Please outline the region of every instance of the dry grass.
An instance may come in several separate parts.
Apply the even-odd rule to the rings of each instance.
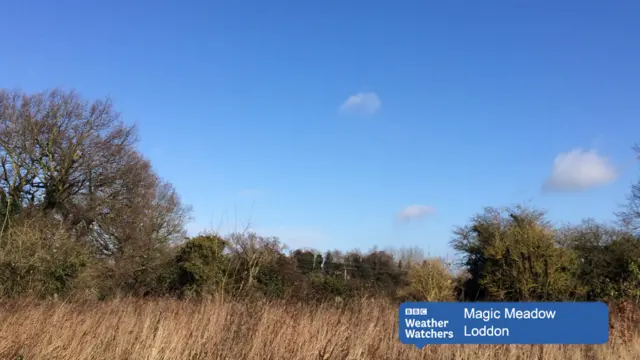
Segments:
[[[0,316],[0,359],[48,359],[53,360],[118,359],[241,359],[246,360],[289,359],[475,359],[537,359],[597,359],[640,360],[640,336],[627,343],[614,336],[608,345],[594,346],[429,346],[419,351],[416,347],[401,344],[397,338],[397,308],[381,301],[364,301],[354,307],[355,311],[341,310],[327,306],[316,307],[278,303],[259,303],[247,304],[214,300],[195,302],[182,302],[175,300],[132,300],[128,299],[96,303],[25,303],[3,304]]]

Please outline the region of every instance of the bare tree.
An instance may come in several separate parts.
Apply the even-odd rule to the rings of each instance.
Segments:
[[[77,238],[86,240],[103,255],[113,256],[124,251],[126,246],[133,245],[141,250],[181,239],[184,235],[184,222],[188,219],[189,208],[183,206],[171,185],[163,181],[153,172],[150,164],[134,148],[137,139],[135,127],[125,125],[109,100],[85,101],[72,91],[67,92],[57,89],[29,95],[18,91],[0,91],[0,198],[8,209],[17,204],[19,208],[35,207],[67,225]],[[5,214],[5,226],[10,216],[8,210]]]
[[[425,255],[423,250],[417,246],[410,247],[402,247],[395,249],[392,248],[388,250],[393,255],[395,260],[404,267],[407,268],[411,267],[414,264],[418,264],[425,260]]]
[[[632,186],[631,191],[627,198],[627,203],[622,207],[621,211],[617,212],[616,214],[622,226],[637,236],[640,236],[640,179]],[[640,160],[640,144],[633,146],[633,149],[637,154]]]
[[[256,278],[265,265],[276,260],[287,248],[276,237],[263,237],[249,231],[231,233],[227,236],[226,240],[229,245],[230,254],[236,268],[235,271],[236,275],[240,275],[241,289],[252,287],[256,283]]]

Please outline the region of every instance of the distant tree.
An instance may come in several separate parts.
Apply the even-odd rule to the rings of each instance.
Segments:
[[[328,276],[335,276],[342,275],[341,273],[343,269],[343,265],[341,263],[342,258],[340,253],[337,251],[327,251],[324,256],[323,269],[323,273]]]
[[[373,277],[373,272],[369,264],[365,263],[363,254],[357,250],[353,250],[346,253],[344,257],[344,264],[347,269],[347,273],[349,278],[360,281],[365,283],[370,281]]]
[[[413,264],[421,264],[425,258],[424,251],[415,245],[414,247],[404,247],[396,249],[390,249],[389,252],[393,254],[394,258],[398,263],[403,265],[401,267],[405,268],[409,268]]]
[[[321,273],[322,271],[322,266],[324,262],[324,259],[322,253],[318,251],[314,251],[314,259],[313,272],[316,273]]]
[[[627,202],[617,214],[620,223],[628,230],[632,232],[635,236],[640,237],[640,178],[632,187],[630,192],[627,198]],[[637,153],[638,159],[640,159],[640,144],[634,146],[633,150]]]
[[[363,259],[363,264],[371,273],[371,277],[369,280],[371,283],[370,287],[376,289],[378,292],[383,291],[390,295],[395,294],[397,288],[403,284],[403,275],[397,265],[391,253],[383,251],[374,251],[365,255]]]
[[[296,262],[297,267],[300,272],[305,275],[313,273],[317,273],[321,272],[322,262],[322,255],[315,251],[305,250],[301,250],[299,249],[294,251],[292,255]]]
[[[278,253],[262,266],[258,274],[255,288],[265,296],[272,299],[283,299],[281,298],[300,300],[306,300],[308,291],[309,279],[297,270],[295,260],[282,253]]]

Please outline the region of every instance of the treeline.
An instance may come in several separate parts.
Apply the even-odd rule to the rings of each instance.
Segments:
[[[1,90],[0,103],[0,298],[54,298],[67,297],[104,299],[116,296],[168,296],[184,298],[218,295],[247,298],[255,297],[313,301],[344,301],[365,296],[384,297],[395,300],[630,300],[640,302],[640,182],[631,190],[628,203],[618,215],[619,224],[603,224],[589,219],[577,225],[553,226],[542,211],[527,207],[487,208],[455,231],[452,244],[463,260],[460,268],[436,258],[425,258],[419,249],[319,252],[306,249],[288,250],[276,239],[249,232],[220,235],[208,232],[192,238],[186,237],[185,226],[191,210],[183,204],[173,187],[154,172],[149,162],[136,149],[136,129],[124,124],[109,100],[86,101],[75,93],[56,90],[32,94]]]

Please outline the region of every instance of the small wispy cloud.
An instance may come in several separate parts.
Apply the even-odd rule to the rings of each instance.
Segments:
[[[381,107],[381,102],[377,94],[373,92],[367,93],[359,93],[351,96],[342,104],[340,108],[340,112],[344,114],[349,114],[372,115],[376,113]]]
[[[405,207],[398,215],[399,219],[407,221],[410,220],[424,217],[435,213],[435,208],[431,206],[415,204]]]
[[[558,154],[555,158],[550,176],[543,185],[543,191],[562,191],[566,192],[571,191],[583,191],[592,188],[604,185],[613,181],[618,177],[618,170],[610,162],[608,158],[599,154],[594,150],[587,151],[577,148],[565,153]]]

